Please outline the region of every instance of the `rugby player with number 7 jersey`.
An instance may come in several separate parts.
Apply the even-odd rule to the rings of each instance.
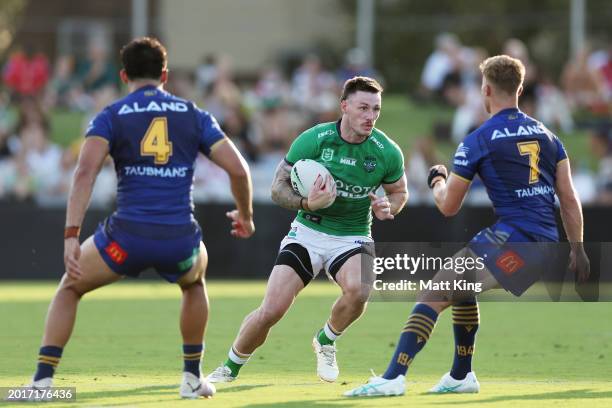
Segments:
[[[480,66],[483,78],[481,91],[486,111],[492,116],[462,142],[455,153],[452,173],[448,176],[447,169],[442,165],[432,166],[428,179],[438,209],[446,216],[454,216],[459,210],[476,173],[482,180],[493,204],[498,221],[477,234],[464,249],[458,252],[455,257],[483,258],[486,268],[474,271],[472,278],[481,284],[482,291],[500,286],[518,297],[539,279],[549,260],[547,254],[559,239],[555,214],[555,193],[559,199],[562,221],[570,246],[569,269],[575,273],[578,281],[583,283],[590,274],[589,260],[583,246],[583,219],[580,201],[573,186],[567,154],[560,140],[540,122],[518,110],[518,98],[522,90],[525,68],[519,60],[503,55],[486,59]],[[442,311],[452,306],[453,329],[455,344],[452,367],[429,392],[434,393],[475,393],[481,389],[471,365],[475,349],[476,333],[480,325],[479,310],[475,293],[435,293],[421,292],[400,336],[396,350],[383,376],[373,376],[367,383],[345,393],[348,397],[388,396],[405,394],[406,375],[417,354],[426,344]],[[446,281],[458,277],[458,272],[442,269],[434,276],[433,281]]]

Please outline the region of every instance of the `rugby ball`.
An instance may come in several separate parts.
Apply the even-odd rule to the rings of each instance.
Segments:
[[[295,192],[303,197],[307,198],[311,189],[319,175],[324,178],[331,174],[326,167],[314,160],[308,159],[301,159],[294,164],[291,170],[291,183]]]

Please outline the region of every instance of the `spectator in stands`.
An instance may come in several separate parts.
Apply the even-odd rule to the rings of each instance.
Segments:
[[[90,42],[87,51],[87,57],[78,63],[76,69],[76,76],[84,91],[88,93],[98,90],[105,87],[112,87],[117,88],[118,82],[117,67],[111,58],[109,58],[108,45],[103,42],[104,41],[95,37]]]
[[[85,139],[80,138],[75,141],[67,148],[63,150],[60,163],[58,182],[50,188],[43,194],[37,194],[37,201],[40,205],[49,206],[64,206],[67,202],[70,185],[77,162],[80,149]],[[115,171],[111,158],[108,156],[98,174],[92,193],[90,201],[90,208],[107,208],[113,204],[116,196],[116,183],[117,183]]]
[[[15,147],[12,132],[14,125],[14,121],[9,108],[9,96],[4,92],[0,92],[0,199],[9,196],[12,192],[15,181],[15,165],[12,152]]]
[[[15,130],[5,140],[4,145],[5,155],[0,164],[0,193],[6,196],[14,197],[20,200],[29,199],[39,185],[37,176],[45,177],[45,174],[33,174],[32,166],[43,165],[50,156],[46,156],[46,144],[43,140],[47,137],[50,126],[49,121],[38,100],[32,96],[24,96],[19,103]],[[41,158],[33,153],[43,154]]]
[[[216,75],[211,87],[211,91],[206,97],[204,103],[204,108],[217,118],[221,127],[224,131],[245,154],[249,160],[255,160],[257,157],[257,151],[249,137],[250,125],[250,121],[246,110],[244,106],[244,98],[241,90],[234,80],[230,59],[224,55],[218,58]]]
[[[196,81],[196,88],[200,98],[205,98],[211,91],[212,86],[216,80],[218,72],[217,61],[217,57],[213,54],[208,54],[203,59],[201,64],[196,69],[195,75]]]
[[[597,179],[597,193],[596,202],[605,205],[612,205],[612,122],[606,122],[591,131],[591,146],[594,156],[599,159],[599,165]]]
[[[315,121],[315,116],[319,110],[319,105],[331,96],[337,101],[338,93],[339,89],[336,80],[331,72],[324,69],[318,56],[313,54],[309,54],[304,58],[302,63],[294,73],[292,81],[292,97],[295,104],[301,109],[308,113],[312,116],[311,121]]]
[[[211,89],[204,102],[206,110],[216,117],[220,124],[223,126],[230,111],[239,109],[242,104],[243,97],[240,89],[234,81],[230,61],[227,56],[221,56],[218,61],[217,66],[217,73],[215,78],[211,85]]]
[[[35,52],[32,47],[27,46],[22,49],[15,52],[9,57],[3,71],[3,80],[5,85],[12,93],[16,97],[22,97],[27,96],[40,97],[49,79],[49,63],[47,57],[43,54],[39,52]]]
[[[286,81],[278,67],[274,66],[267,66],[261,73],[254,89],[254,96],[256,97],[258,106],[265,106],[273,104],[287,104],[290,102],[291,92],[290,84]]]
[[[536,90],[537,86],[537,66],[531,61],[528,49],[524,42],[522,40],[515,38],[511,38],[506,40],[503,46],[503,53],[513,58],[519,59],[525,67],[525,78],[523,84],[523,90],[519,98],[519,108],[528,115],[533,117],[536,116],[537,102]]]
[[[410,205],[426,204],[433,204],[433,199],[428,186],[426,182],[430,167],[443,161],[437,152],[436,143],[436,137],[433,135],[416,139],[407,161],[406,172],[408,184],[408,188],[411,196],[409,202]]]
[[[192,72],[181,69],[175,69],[177,70],[172,70],[164,87],[169,92],[179,97],[192,100],[199,96],[194,87],[194,82]]]
[[[276,164],[280,160],[277,156],[286,153],[293,139],[293,129],[291,128],[289,108],[290,96],[290,87],[276,67],[269,67],[263,71],[261,76],[255,87],[256,109],[252,118],[253,126],[253,139],[257,145],[258,155],[275,156],[272,160]]]
[[[607,43],[607,47],[598,49],[589,55],[588,60],[588,66],[592,69],[600,73],[606,88],[606,98],[609,102],[612,98],[612,44]]]
[[[459,73],[448,74],[443,85],[445,100],[456,108],[451,125],[451,137],[454,142],[458,143],[473,130],[488,118],[487,114],[483,107],[481,96],[480,88],[473,85],[467,85],[463,84]]]
[[[228,174],[204,155],[198,155],[194,175],[193,197],[195,202],[230,202],[232,198],[230,187],[230,182]]]
[[[489,56],[487,51],[483,48],[479,47],[462,47],[460,52],[458,61],[462,84],[465,89],[474,88],[480,93],[480,89],[482,81],[482,75],[479,68],[480,64]]]
[[[365,52],[360,48],[352,48],[346,52],[343,65],[338,71],[339,86],[343,86],[344,82],[356,76],[365,76],[373,78],[383,85],[384,84],[380,75],[369,63]]]
[[[281,100],[268,100],[256,113],[253,118],[254,131],[257,133],[256,138],[260,156],[274,156],[273,162],[277,163],[286,153],[293,140],[293,133],[290,125],[289,114],[287,107]]]
[[[11,150],[9,144],[11,134],[15,126],[15,116],[10,108],[9,101],[9,95],[4,92],[0,92],[0,160],[7,157],[11,156]]]
[[[46,124],[38,122],[30,122],[24,124],[19,131],[19,136],[21,145],[16,157],[18,167],[22,173],[22,177],[28,179],[28,186],[27,194],[33,196],[42,204],[48,196],[52,196],[56,187],[61,181],[60,165],[62,156],[62,152],[61,148],[49,140],[49,128]],[[21,191],[22,194],[27,191]]]
[[[557,86],[549,76],[541,72],[538,76],[535,97],[536,105],[535,107],[536,111],[535,116],[544,123],[547,127],[567,133],[572,132],[574,128],[574,122],[571,109],[562,91]],[[583,204],[586,201],[582,200]]]
[[[590,52],[589,47],[585,47],[578,51],[574,57],[567,62],[563,70],[561,79],[563,88],[567,99],[574,110],[579,110],[601,115],[609,113],[608,106],[606,99],[606,86],[602,73],[588,65],[588,59]]]
[[[457,36],[451,33],[440,33],[435,40],[435,49],[429,56],[426,61],[422,72],[420,93],[427,99],[435,99],[441,96],[444,79],[450,74],[458,71],[460,64],[460,56],[461,44]]]
[[[77,108],[82,105],[82,90],[75,82],[76,79],[74,75],[75,64],[74,57],[70,55],[61,55],[55,60],[53,76],[50,81],[47,90],[44,103],[47,107],[64,108]]]

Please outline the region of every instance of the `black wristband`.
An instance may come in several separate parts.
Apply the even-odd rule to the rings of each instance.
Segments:
[[[441,172],[435,167],[434,167],[432,168],[431,168],[429,173],[427,182],[430,189],[433,189],[435,183],[432,184],[433,180],[437,177],[441,177],[445,180],[447,179],[447,175],[445,173]]]

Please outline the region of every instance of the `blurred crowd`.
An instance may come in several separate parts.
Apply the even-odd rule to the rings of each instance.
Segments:
[[[51,117],[55,111],[81,112],[83,130],[94,115],[125,92],[118,80],[118,68],[112,51],[103,43],[93,41],[82,58],[63,54],[51,62],[45,55],[30,48],[23,48],[12,53],[3,67],[0,94],[0,200],[32,200],[43,206],[64,206],[83,138],[78,135],[67,138],[74,141],[62,148],[51,140]],[[207,55],[193,72],[171,71],[166,89],[176,95],[194,100],[202,108],[212,113],[248,160],[252,171],[255,201],[269,202],[269,187],[276,167],[297,135],[315,123],[333,121],[339,117],[339,94],[344,81],[356,75],[368,75],[383,80],[366,61],[365,53],[360,48],[347,51],[339,67],[325,66],[317,54],[305,55],[291,67],[271,64],[249,78],[236,78],[229,57],[221,55]],[[556,80],[540,70],[531,60],[528,49],[519,39],[509,39],[501,51],[523,61],[528,69],[520,108],[541,120],[555,131],[570,133],[582,125],[577,118],[592,118],[590,146],[599,163],[595,171],[578,162],[574,169],[576,185],[584,201],[612,204],[612,136],[610,123],[612,100],[612,48],[580,51],[563,69],[561,77]],[[489,55],[485,49],[464,46],[454,34],[443,33],[436,38],[434,49],[424,63],[419,91],[410,96],[420,103],[433,103],[454,111],[451,122],[436,122],[430,134],[419,137],[405,154],[412,204],[431,203],[431,196],[424,181],[430,164],[450,161],[440,153],[442,145],[455,145],[487,118],[481,103],[479,63]],[[195,202],[230,201],[229,181],[224,172],[205,157],[200,155],[196,166],[194,196]],[[92,206],[111,206],[114,200],[116,182],[113,164],[109,159],[100,173],[92,198]],[[474,204],[488,203],[484,187],[476,180],[467,201]]]
[[[587,45],[566,62],[557,80],[534,62],[525,43],[518,39],[512,38],[506,41],[500,51],[522,61],[526,69],[525,79],[519,105],[521,110],[543,122],[546,126],[558,134],[572,135],[584,131],[588,132],[590,153],[599,168],[592,169],[589,163],[573,162],[574,183],[584,203],[612,204],[612,44],[594,50]],[[484,48],[465,46],[453,33],[441,33],[436,37],[433,51],[426,60],[422,72],[419,89],[415,97],[421,103],[435,103],[450,106],[454,111],[451,123],[436,122],[430,134],[418,139],[409,155],[407,171],[410,182],[413,203],[431,202],[431,195],[423,181],[430,165],[441,162],[448,162],[448,158],[440,158],[438,145],[449,141],[454,147],[468,134],[488,118],[483,106],[480,93],[481,83],[479,64],[490,55]],[[488,197],[481,182],[475,179],[466,202],[473,204],[488,204]]]

